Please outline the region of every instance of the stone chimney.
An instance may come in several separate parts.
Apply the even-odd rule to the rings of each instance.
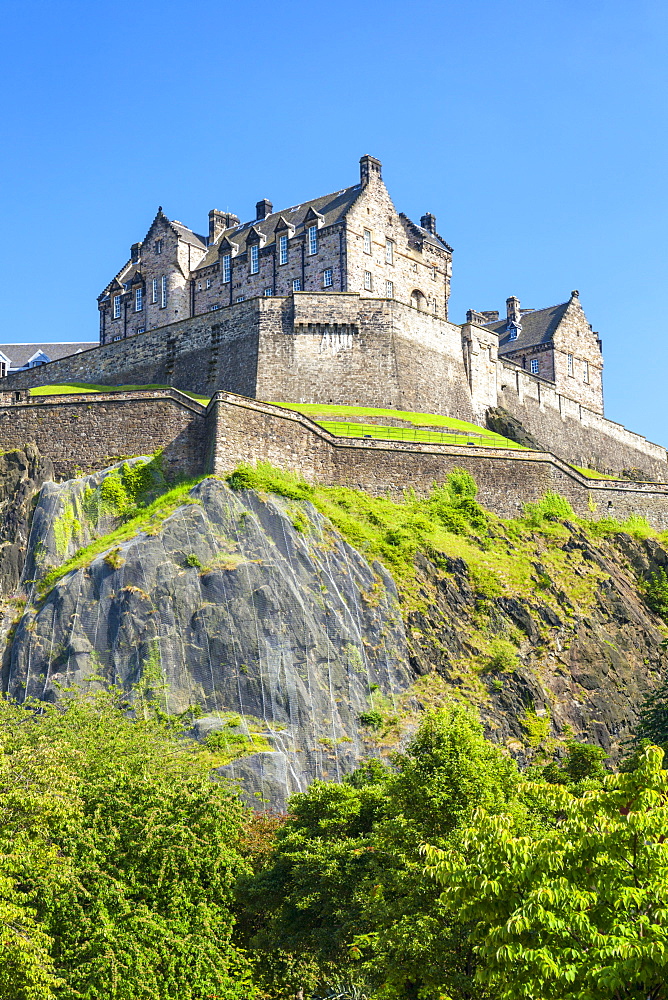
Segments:
[[[369,155],[363,155],[360,160],[360,178],[362,186],[365,187],[371,179],[381,179],[382,175],[382,166],[381,161],[374,157]]]
[[[209,226],[209,244],[213,243],[219,234],[226,228],[225,221],[225,214],[217,210],[212,210],[208,212]]]
[[[472,323],[479,326],[484,325],[485,321],[485,318],[483,313],[470,309],[466,313],[466,323]]]
[[[268,199],[263,199],[256,204],[256,220],[262,220],[273,213],[273,205]]]
[[[433,235],[436,235],[436,218],[432,213],[427,213],[421,217],[420,223],[421,227],[429,232]]]
[[[139,242],[132,245],[130,249],[131,259],[131,263],[136,263],[139,261],[142,244],[143,243]]]
[[[506,299],[507,311],[507,318],[508,324],[513,323],[517,325],[521,325],[521,320],[520,301],[516,296],[512,296]]]

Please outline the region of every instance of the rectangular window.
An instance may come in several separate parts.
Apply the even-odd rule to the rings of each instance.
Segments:
[[[293,280],[293,292],[296,291],[301,291],[301,279],[298,279],[298,278]]]
[[[308,227],[308,254],[312,255],[316,254],[318,250],[317,241],[317,225],[312,226]]]
[[[113,299],[113,318],[115,319],[120,318],[121,312],[121,295],[115,295]]]
[[[231,254],[225,254],[222,259],[222,277],[223,283],[228,283],[231,279]]]
[[[208,290],[211,286],[211,278],[207,278],[206,281],[206,287]]]
[[[113,337],[113,340],[114,342],[119,341],[122,339],[121,335],[117,335]]]
[[[158,299],[158,281],[155,277],[152,281],[152,303],[157,303]]]
[[[273,295],[273,289],[269,287],[264,289],[264,295],[265,297],[269,297]]]
[[[573,355],[568,353],[567,358],[567,370],[569,376],[573,376],[574,372]]]
[[[250,247],[250,273],[253,274],[258,273],[259,269],[259,244],[255,244]]]
[[[530,364],[530,368],[531,374],[535,375],[539,374],[539,359],[531,359]]]
[[[363,244],[364,252],[370,255],[372,251],[371,240],[371,232],[365,228],[364,233],[364,242]]]
[[[333,283],[333,269],[329,268],[324,271],[323,276],[323,283],[324,287],[331,287]]]
[[[161,308],[165,308],[167,304],[167,278],[164,274],[161,279]]]
[[[437,271],[436,267],[433,267],[432,270],[432,280],[436,280],[437,278]]]
[[[156,254],[161,254],[163,249],[163,243],[162,239],[161,239],[156,242],[155,246],[155,250]]]
[[[138,312],[143,309],[143,291],[141,287],[140,287],[135,290],[135,311]]]
[[[364,289],[371,291],[372,289],[372,276],[370,271],[364,271]]]
[[[586,360],[584,363],[584,371],[583,380],[585,384],[589,384],[590,380],[589,371],[589,364]]]
[[[221,308],[220,304],[214,304],[211,306],[211,310],[214,311],[215,311]]]
[[[236,300],[237,303],[242,302],[245,300],[245,296],[243,295],[241,295],[237,297]]]
[[[387,239],[386,242],[386,263],[390,264],[394,264],[394,241]]]
[[[281,235],[279,238],[279,265],[284,265],[288,263],[288,235]]]
[[[138,327],[136,331],[138,333],[136,334],[141,334],[145,332],[145,327],[141,326],[143,327]]]
[[[389,280],[386,283],[386,298],[390,299],[393,298],[394,291],[393,286],[393,282]]]

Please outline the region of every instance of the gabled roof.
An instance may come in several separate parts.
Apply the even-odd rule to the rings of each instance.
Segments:
[[[0,344],[0,351],[11,363],[11,368],[20,368],[27,364],[37,356],[40,352],[47,356],[50,361],[58,360],[77,353],[98,347],[100,343],[96,342],[70,342],[56,343]]]
[[[505,354],[536,346],[550,341],[564,316],[569,302],[557,305],[522,313],[521,318],[521,331],[515,340],[510,340],[510,332],[507,328],[507,318],[486,324],[484,328],[492,330],[499,334],[499,354]]]
[[[180,239],[189,244],[197,247],[203,250],[206,249],[207,240],[204,236],[200,236],[196,234],[181,223],[168,220],[170,226]]]
[[[342,220],[362,190],[361,185],[357,184],[349,188],[305,202],[295,206],[275,212],[262,219],[255,219],[221,233],[209,248],[207,254],[194,270],[207,267],[218,262],[220,245],[225,237],[239,246],[239,253],[245,253],[248,239],[253,229],[261,232],[266,238],[266,244],[274,243],[276,238],[275,234],[278,226],[283,229],[283,222],[294,229],[296,235],[305,230],[307,221],[313,217],[311,210],[323,218],[322,225],[328,226]]]

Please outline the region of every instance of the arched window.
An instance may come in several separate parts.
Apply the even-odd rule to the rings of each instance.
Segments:
[[[411,293],[411,305],[419,311],[426,311],[427,305],[427,300],[424,294],[420,290],[414,289]]]

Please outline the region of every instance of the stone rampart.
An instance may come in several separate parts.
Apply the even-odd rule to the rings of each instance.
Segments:
[[[656,444],[555,391],[551,385],[516,366],[499,361],[497,405],[508,411],[547,450],[574,464],[613,474],[621,474],[623,470],[637,470],[645,478],[662,482],[668,482],[668,456],[665,448]]]
[[[144,390],[130,393],[104,393],[30,397],[26,392],[0,393],[0,451],[7,451],[33,441],[43,454],[52,460],[57,478],[72,478],[76,469],[93,470],[107,467],[122,458],[151,453],[163,448],[166,468],[170,475],[193,475],[206,469],[207,427],[204,407],[175,390]]]

